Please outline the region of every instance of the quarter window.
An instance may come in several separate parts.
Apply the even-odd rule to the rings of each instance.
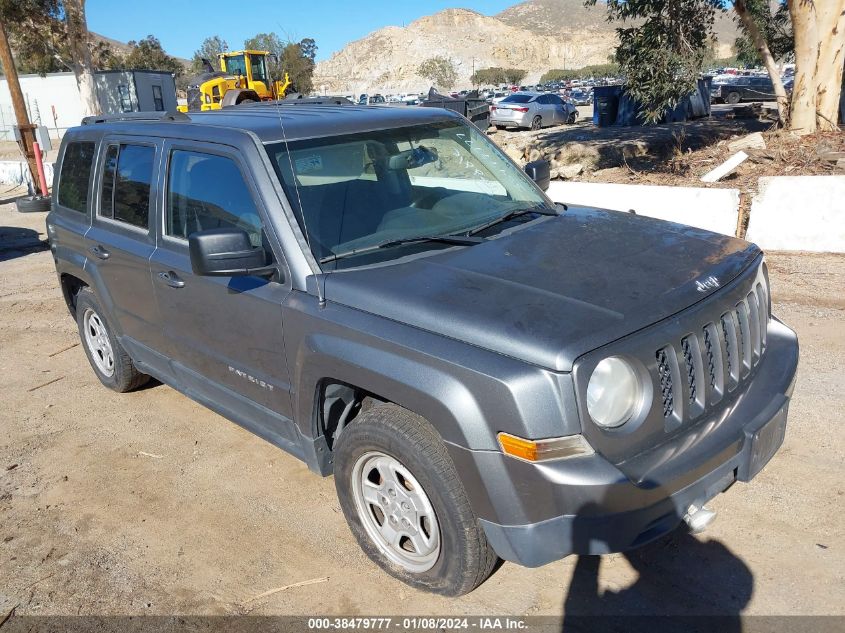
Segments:
[[[251,194],[239,168],[233,160],[222,156],[186,150],[175,150],[171,153],[168,182],[168,197],[165,221],[165,233],[170,236],[185,239],[194,232],[217,228],[238,228],[248,232],[253,246],[262,246],[262,230],[260,218]]]
[[[90,176],[95,147],[94,142],[70,142],[66,148],[60,172],[58,200],[58,205],[83,213],[87,212],[87,202]]]
[[[103,172],[100,209],[100,216],[123,222],[144,229],[148,228],[151,185],[155,152],[155,148],[148,146],[125,144],[108,146]]]

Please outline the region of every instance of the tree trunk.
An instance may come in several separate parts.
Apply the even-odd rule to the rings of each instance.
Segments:
[[[7,36],[4,23],[0,22],[0,59],[2,63],[20,135],[20,146],[29,166],[32,185],[37,191],[38,173],[33,145],[35,139],[34,132],[34,126],[30,124],[26,107],[12,53]]]
[[[810,134],[816,132],[816,99],[817,93],[815,76],[818,59],[818,35],[816,17],[816,4],[810,0],[787,0],[793,27],[795,48],[795,59],[796,67],[790,115],[790,129],[797,134]]]
[[[816,72],[816,112],[817,128],[823,130],[838,130],[839,101],[842,83],[845,48],[845,0],[826,0],[817,5],[817,29],[819,40],[818,58]]]
[[[769,48],[766,40],[748,10],[745,0],[735,0],[734,7],[751,39],[764,62],[773,85],[778,107],[778,116],[781,126],[786,126],[788,121],[788,98],[775,60]]]
[[[90,50],[88,46],[88,33],[85,13],[84,0],[65,0],[64,5],[68,39],[68,46],[71,57],[71,64],[77,83],[83,108],[84,115],[96,115],[101,113],[94,77],[94,70]]]

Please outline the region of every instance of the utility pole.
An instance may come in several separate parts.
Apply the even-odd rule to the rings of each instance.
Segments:
[[[0,59],[8,86],[21,138],[20,145],[29,166],[33,187],[37,190],[38,173],[33,145],[35,138],[35,126],[30,123],[11,49],[8,40],[4,24],[0,21]]]

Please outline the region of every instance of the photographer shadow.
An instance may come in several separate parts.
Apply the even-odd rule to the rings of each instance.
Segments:
[[[564,633],[618,631],[628,633],[668,631],[738,633],[742,632],[741,612],[749,602],[754,588],[753,574],[747,565],[719,541],[691,535],[684,523],[678,529],[646,545],[617,555],[625,557],[638,575],[633,584],[621,589],[602,589],[599,580],[600,566],[608,563],[608,556],[579,555],[564,603],[563,629]],[[586,523],[576,523],[573,539],[578,551],[587,551],[592,538]],[[580,516],[597,515],[597,507],[592,505],[582,509]]]

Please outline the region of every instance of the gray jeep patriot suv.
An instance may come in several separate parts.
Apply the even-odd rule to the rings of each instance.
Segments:
[[[735,483],[753,479],[781,445],[799,356],[796,335],[772,315],[766,264],[759,248],[739,239],[626,213],[555,204],[481,132],[457,114],[433,108],[258,104],[206,113],[91,119],[67,133],[62,141],[47,226],[60,284],[94,372],[104,385],[119,392],[136,388],[152,376],[303,460],[316,474],[334,474],[339,501],[352,532],[366,553],[389,573],[416,587],[450,596],[468,592],[485,580],[499,557],[533,567],[573,554],[602,554],[645,544],[686,522],[691,530],[703,529],[713,515],[703,504]],[[548,172],[534,163],[533,178],[547,186]]]

